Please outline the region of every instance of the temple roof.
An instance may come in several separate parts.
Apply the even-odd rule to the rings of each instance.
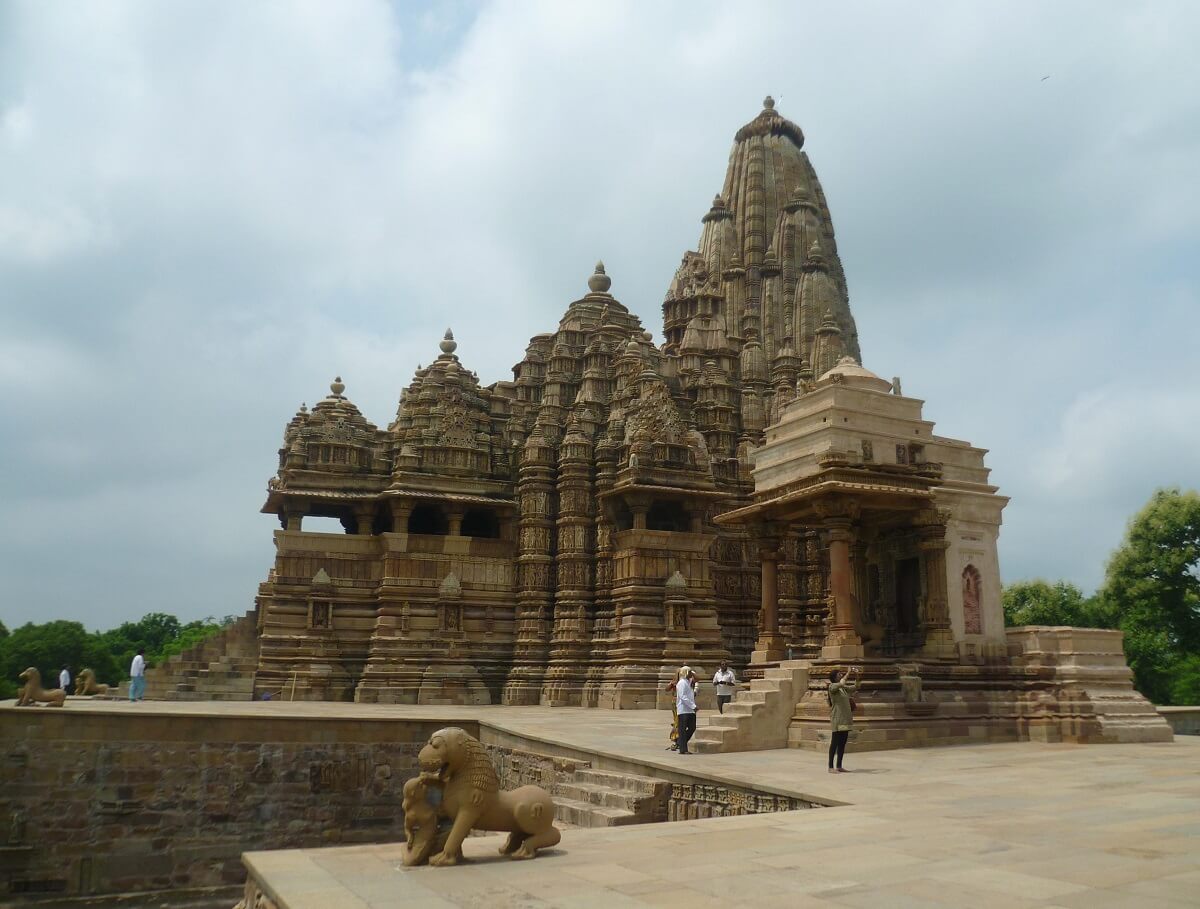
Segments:
[[[833,367],[820,376],[818,384],[832,383],[839,380],[848,385],[864,387],[880,391],[891,391],[893,385],[856,362],[852,356],[842,356]]]
[[[752,137],[770,135],[787,137],[794,143],[797,149],[803,148],[804,136],[799,126],[783,117],[775,109],[775,101],[770,95],[763,100],[763,109],[755,118],[738,130],[735,136],[735,141],[740,142]]]

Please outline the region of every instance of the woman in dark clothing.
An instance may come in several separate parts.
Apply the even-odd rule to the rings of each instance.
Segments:
[[[861,667],[856,667],[850,671],[853,677],[841,682],[842,674],[836,669],[829,673],[828,697],[830,708],[831,734],[828,758],[829,773],[848,772],[842,766],[844,752],[853,721],[851,698],[861,678]]]

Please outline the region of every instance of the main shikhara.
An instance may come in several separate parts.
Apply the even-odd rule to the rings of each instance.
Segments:
[[[425,704],[542,704],[622,708],[655,707],[678,664],[713,668],[725,656],[757,676],[790,657],[835,665],[861,660],[877,707],[859,723],[880,747],[921,739],[949,741],[1029,732],[1030,703],[1060,702],[1060,661],[1004,630],[996,547],[1004,500],[989,483],[982,450],[935,435],[918,402],[864,368],[829,209],[797,125],[781,117],[768,97],[760,114],[737,132],[723,186],[704,215],[698,250],[686,252],[665,294],[662,347],[610,290],[611,280],[599,262],[583,296],[568,305],[555,331],[533,336],[510,380],[482,386],[448,330],[432,365],[418,368],[386,430],[365,419],[336,379],[328,397],[289,421],[263,512],[279,516],[276,564],[257,595],[260,655],[253,689],[301,698]],[[823,720],[816,671],[811,691],[798,702],[792,743],[807,744]],[[346,534],[311,533],[302,528],[305,516],[340,517]],[[1133,703],[1127,680],[1105,675]],[[1039,684],[1027,661],[1049,668]]]

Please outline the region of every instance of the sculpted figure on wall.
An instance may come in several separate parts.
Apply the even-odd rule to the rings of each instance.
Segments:
[[[20,674],[19,678],[24,684],[15,706],[36,706],[39,702],[43,702],[52,707],[63,707],[67,692],[63,689],[43,690],[39,669],[31,666]]]
[[[548,792],[537,786],[525,786],[509,791],[501,791],[497,774],[482,745],[462,728],[448,727],[434,733],[417,756],[421,775],[405,784],[406,830],[409,826],[409,802],[413,811],[412,832],[405,848],[404,863],[408,865],[427,863],[437,866],[457,864],[462,858],[461,845],[471,830],[506,831],[511,834],[499,853],[515,859],[534,858],[538,849],[556,845],[562,834],[553,826],[555,807]],[[438,832],[436,821],[449,820],[449,832]],[[431,855],[434,847],[439,845],[441,851]]]
[[[972,565],[967,565],[962,574],[962,593],[964,628],[964,634],[982,634],[981,597],[982,579],[978,570]]]

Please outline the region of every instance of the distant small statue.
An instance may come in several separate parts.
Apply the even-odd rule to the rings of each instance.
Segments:
[[[922,681],[919,664],[911,663],[898,664],[899,679],[903,698],[906,704],[918,704],[924,701]]]
[[[435,866],[454,865],[462,859],[461,845],[472,829],[491,831],[507,831],[511,834],[499,852],[515,859],[535,858],[538,849],[556,845],[562,836],[554,826],[555,806],[548,792],[537,786],[525,786],[509,791],[501,791],[497,774],[483,746],[461,728],[447,727],[434,733],[417,756],[423,782],[412,787],[411,796],[415,800],[422,784],[426,787],[426,797],[432,793],[431,787],[441,787],[441,803],[435,806],[438,817],[448,819],[452,825],[440,851],[428,858],[428,863]],[[417,802],[418,817],[427,815]],[[414,829],[414,847],[419,847],[418,838]]]
[[[96,682],[93,670],[89,668],[85,668],[80,673],[76,680],[76,689],[75,694],[78,696],[102,696],[108,694],[110,687],[109,685]]]
[[[36,706],[39,702],[43,702],[52,707],[64,707],[67,692],[63,689],[43,690],[39,669],[31,666],[20,674],[19,678],[24,684],[15,706]]]

